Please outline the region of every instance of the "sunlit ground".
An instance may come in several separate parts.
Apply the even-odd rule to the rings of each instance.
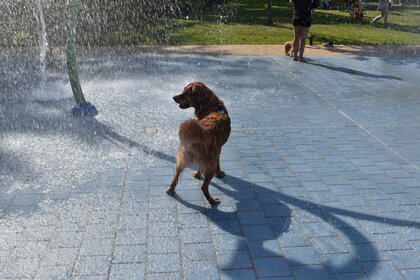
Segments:
[[[94,118],[78,118],[70,116],[70,109],[74,104],[68,83],[65,58],[50,57],[43,78],[37,58],[1,55],[0,66],[0,279],[274,279],[420,279],[419,245],[420,152],[418,140],[420,119],[418,94],[420,70],[419,57],[310,57],[309,63],[298,63],[285,56],[128,56],[78,57],[81,82],[87,99],[98,107],[99,115]],[[275,8],[274,26],[266,27],[263,4],[251,10],[247,5],[258,1],[234,1],[241,4],[220,14],[209,14],[200,20],[180,19],[153,21],[142,32],[139,26],[117,25],[112,32],[89,36],[89,26],[79,34],[83,44],[203,43],[213,44],[282,42],[291,38],[290,7]],[[172,177],[178,141],[177,129],[180,123],[193,116],[192,109],[180,110],[172,99],[187,83],[195,80],[204,81],[224,101],[232,120],[232,133],[222,152],[221,165],[228,175],[223,179],[213,178],[210,192],[223,201],[218,207],[210,207],[200,191],[201,182],[190,177],[191,169],[185,172],[179,183],[176,197],[164,193]],[[418,18],[395,14],[391,18],[391,30],[383,30],[381,23],[371,27],[368,22],[377,12],[368,13],[366,22],[357,25],[345,12],[319,11],[312,30],[318,43],[331,38],[337,43],[372,43],[377,42],[418,43]],[[5,33],[23,46],[29,34],[15,26]],[[61,43],[54,40],[54,30],[47,29],[51,45]]]
[[[272,276],[293,279],[418,279],[420,265],[418,255],[419,222],[418,215],[420,150],[418,143],[420,117],[418,97],[420,62],[418,57],[311,57],[309,63],[295,63],[288,57],[191,56],[85,58],[79,62],[82,85],[87,99],[98,107],[99,115],[94,118],[73,118],[69,112],[74,103],[68,91],[64,59],[52,61],[48,68],[48,94],[40,99],[32,93],[38,89],[37,61],[32,59],[2,59],[2,88],[7,93],[0,97],[0,166],[0,279],[245,279],[267,279]],[[232,120],[232,133],[222,152],[221,164],[227,175],[223,180],[213,178],[210,192],[223,201],[218,207],[211,208],[201,193],[199,181],[192,178],[190,169],[184,172],[177,187],[177,197],[168,196],[165,191],[172,178],[178,141],[177,128],[181,122],[193,116],[193,109],[181,110],[172,99],[189,81],[202,80],[224,101]],[[50,82],[62,84],[61,88],[49,87]]]

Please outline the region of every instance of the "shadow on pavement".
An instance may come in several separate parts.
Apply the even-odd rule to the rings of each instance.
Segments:
[[[399,77],[390,75],[383,75],[373,74],[344,67],[338,67],[322,64],[311,62],[309,60],[308,64],[318,66],[329,69],[330,70],[349,74],[372,78],[385,79],[398,80],[402,80]]]
[[[276,239],[289,230],[291,223],[291,211],[288,205],[295,207],[316,216],[332,226],[339,231],[353,244],[364,244],[363,248],[359,246],[352,246],[352,252],[353,258],[342,264],[338,265],[332,264],[328,262],[325,264],[330,272],[334,273],[353,272],[362,272],[362,270],[354,271],[358,259],[362,256],[369,254],[369,259],[379,259],[379,253],[368,237],[356,228],[355,228],[337,216],[343,216],[352,217],[358,220],[374,220],[379,223],[389,224],[395,226],[420,228],[420,223],[365,214],[334,207],[326,206],[295,197],[284,194],[271,190],[259,185],[248,182],[236,177],[227,175],[221,180],[234,189],[231,191],[227,190],[213,182],[210,184],[220,191],[234,198],[237,202],[236,209],[240,209],[246,207],[243,193],[242,192],[243,187],[252,189],[257,195],[262,194],[269,199],[268,207],[274,207],[282,219],[276,219],[276,223],[269,225],[278,230],[274,231]],[[238,211],[234,212],[224,212],[215,207],[211,208],[207,208],[192,204],[184,200],[176,194],[175,199],[185,206],[200,212],[221,229],[229,233],[241,236],[243,234],[231,230],[236,222]],[[323,267],[317,268],[308,266],[294,259],[287,259],[288,264],[294,266],[300,266],[300,271],[305,275],[317,275],[322,274]],[[243,260],[238,250],[225,269]],[[273,253],[262,247],[258,251],[261,256],[273,256]],[[252,241],[245,238],[237,243],[236,248],[246,248],[246,243]],[[373,264],[363,271],[368,275],[373,274],[377,268]],[[290,272],[285,271],[281,276],[291,275]],[[343,229],[351,229],[351,233],[348,231],[343,231]],[[282,257],[280,254],[275,257]],[[262,241],[267,241],[271,239],[266,239]],[[358,279],[355,275],[353,279]],[[283,267],[288,270],[287,266]]]
[[[245,199],[244,191],[250,191],[263,196],[267,199],[264,203],[278,211],[278,215],[282,219],[277,219],[269,225],[271,229],[276,228],[273,232],[276,238],[262,240],[258,249],[259,255],[283,258],[285,257],[270,251],[262,246],[264,241],[274,240],[290,229],[291,223],[291,212],[290,205],[316,216],[339,231],[348,239],[350,244],[363,244],[363,247],[351,245],[353,258],[339,265],[333,264],[328,261],[324,263],[331,273],[362,272],[361,268],[357,271],[353,271],[359,258],[368,255],[370,259],[375,260],[380,259],[378,251],[368,237],[338,216],[350,217],[359,220],[373,220],[379,223],[402,227],[420,228],[420,223],[415,222],[372,215],[319,204],[281,193],[227,174],[221,181],[225,184],[230,186],[232,190],[227,189],[214,182],[210,184],[223,193],[235,199],[237,203],[235,212],[225,212],[216,207],[208,208],[193,204],[175,194],[173,198],[186,207],[193,209],[204,215],[215,225],[222,230],[241,238],[236,243],[236,249],[245,248],[250,241],[246,237],[242,239],[243,235],[236,230],[238,210],[246,209],[249,199]],[[96,120],[92,119],[97,127],[101,127],[100,134],[104,138],[117,141],[138,148],[145,153],[175,164],[175,158],[162,152],[154,150],[118,134]],[[323,273],[323,266],[309,266],[297,260],[284,258],[282,262],[277,263],[278,267],[285,271],[279,272],[283,276],[292,275],[285,261],[292,266],[299,266],[300,271],[305,275],[319,275]],[[240,249],[234,253],[227,266],[220,269],[228,269],[244,261]],[[363,271],[368,275],[372,275],[377,267],[374,262],[373,265],[367,266]],[[359,279],[355,273],[353,279]],[[351,231],[346,231],[342,229],[351,229]]]

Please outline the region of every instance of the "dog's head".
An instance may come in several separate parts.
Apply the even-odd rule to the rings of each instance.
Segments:
[[[193,107],[193,108],[198,109],[205,107],[210,106],[217,104],[224,104],[218,98],[204,83],[198,82],[192,82],[185,87],[182,93],[173,97],[174,101],[180,105],[178,106],[182,109]]]

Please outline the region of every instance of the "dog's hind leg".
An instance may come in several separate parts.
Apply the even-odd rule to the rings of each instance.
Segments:
[[[192,172],[192,176],[197,179],[200,179],[201,178],[201,174],[200,171],[197,170],[197,171]]]
[[[225,172],[221,170],[220,165],[220,156],[221,148],[218,154],[217,159],[216,175],[219,178],[221,178],[225,176]]]
[[[225,176],[225,172],[220,169],[220,165],[219,161],[217,167],[216,172],[216,176],[219,178],[221,178]]]
[[[203,193],[208,201],[211,205],[215,205],[220,203],[220,200],[217,198],[213,197],[209,194],[208,187],[209,189],[209,184],[214,175],[213,174],[211,175],[205,175],[203,184],[201,188],[203,192]]]
[[[169,188],[166,191],[166,193],[171,195],[175,193],[175,189],[178,182],[179,177],[183,169],[185,168],[186,164],[183,153],[183,151],[182,147],[180,147],[178,153],[178,155],[176,165],[176,171],[172,181]]]
[[[175,189],[178,182],[179,177],[182,171],[182,168],[178,168],[178,166],[177,165],[176,172],[172,181],[169,188],[166,191],[166,193],[171,195],[174,194],[175,194]]]

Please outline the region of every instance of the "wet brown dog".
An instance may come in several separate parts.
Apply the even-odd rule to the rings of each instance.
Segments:
[[[189,164],[193,164],[198,170],[192,174],[196,178],[205,177],[201,188],[206,198],[212,205],[220,203],[220,200],[211,196],[208,190],[210,182],[214,175],[222,178],[225,174],[220,168],[219,160],[222,147],[228,139],[231,131],[230,120],[227,110],[222,101],[204,84],[200,82],[194,82],[187,85],[181,94],[173,97],[173,98],[182,110],[191,107],[195,108],[195,117],[198,119],[191,119],[187,120],[180,125],[179,132],[180,144],[177,155],[176,166],[176,172],[170,186],[166,192],[169,194],[174,194],[179,177],[183,169]]]

